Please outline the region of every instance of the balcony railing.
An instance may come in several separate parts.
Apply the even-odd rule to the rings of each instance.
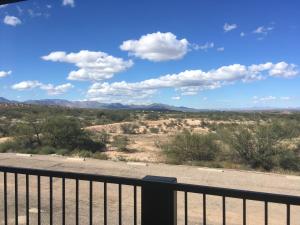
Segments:
[[[185,225],[189,225],[189,203],[196,195],[200,195],[202,199],[199,211],[202,215],[197,224],[209,225],[207,212],[208,196],[218,196],[221,201],[220,209],[222,217],[220,221],[223,225],[227,224],[227,199],[233,198],[241,201],[241,224],[247,225],[247,203],[251,200],[263,202],[264,225],[269,225],[269,203],[276,203],[285,206],[283,213],[287,225],[291,225],[291,206],[300,206],[300,196],[295,196],[248,191],[180,183],[176,183],[176,178],[169,178],[148,176],[142,179],[129,178],[80,173],[0,166],[1,181],[0,186],[0,193],[3,197],[3,201],[0,201],[0,223],[5,224],[63,224],[91,224],[120,224],[165,225],[175,225],[180,218]],[[177,196],[181,193],[183,197],[183,218],[177,215],[177,211],[180,205]],[[34,217],[30,210],[33,205],[37,207]],[[124,214],[130,219],[123,222]],[[113,222],[109,222],[108,211],[111,217]],[[87,194],[83,196],[82,192],[83,188]],[[82,214],[86,208],[87,216]],[[115,201],[112,201],[112,191],[114,196]],[[117,210],[110,210],[111,206]],[[20,211],[24,216],[20,217]],[[126,203],[122,202],[126,198]],[[20,222],[21,217],[24,221]]]

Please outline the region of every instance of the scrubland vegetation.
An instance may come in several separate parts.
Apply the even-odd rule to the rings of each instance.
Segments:
[[[59,107],[37,106],[0,106],[0,152],[18,152],[34,154],[52,154],[69,155],[102,159],[127,160],[146,161],[152,157],[152,161],[180,164],[186,164],[216,167],[250,169],[269,171],[300,171],[300,112],[202,112],[196,113],[166,112],[150,112],[140,111],[72,109]]]

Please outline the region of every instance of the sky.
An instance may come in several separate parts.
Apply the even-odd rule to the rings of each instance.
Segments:
[[[13,100],[44,99],[90,100],[108,103],[141,104],[160,103],[204,109],[231,108],[274,107],[287,108],[300,107],[300,41],[300,0],[254,0],[250,1],[230,0],[159,0],[130,0],[126,1],[116,0],[28,0],[15,4],[0,6],[0,96]]]

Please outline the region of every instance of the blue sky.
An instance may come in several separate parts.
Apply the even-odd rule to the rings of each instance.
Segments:
[[[29,1],[0,7],[0,96],[17,100],[49,98],[60,98],[72,100],[96,100],[102,102],[115,102],[139,104],[146,104],[154,102],[200,108],[286,107],[300,107],[300,79],[299,74],[300,56],[300,2],[296,0],[260,1],[217,0],[189,1],[157,1],[135,0],[127,1],[107,0],[103,1],[81,0],[27,0]]]

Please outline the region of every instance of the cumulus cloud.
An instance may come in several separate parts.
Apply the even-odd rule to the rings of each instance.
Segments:
[[[225,23],[223,27],[224,31],[227,32],[231,31],[237,28],[238,27],[237,24],[233,24]]]
[[[130,68],[133,64],[132,60],[126,61],[121,58],[117,58],[109,55],[103,52],[96,52],[85,50],[75,53],[71,53],[67,54],[66,52],[61,51],[53,52],[46,56],[43,56],[42,59],[48,61],[69,63],[74,65],[80,69],[73,71],[69,72],[68,80],[95,81],[99,81],[112,78],[114,74],[122,72]]]
[[[0,71],[0,78],[3,78],[8,76],[13,72],[11,71]]]
[[[55,86],[52,84],[44,84],[38,81],[22,81],[22,82],[15,84],[12,87],[12,89],[20,91],[29,90],[37,88],[47,91],[48,94],[51,95],[58,95],[62,94],[66,92],[70,89],[73,88],[73,85],[69,83],[64,84],[56,86]]]
[[[178,39],[173,33],[169,32],[165,33],[157,32],[145,35],[144,35],[137,40],[130,40],[124,41],[120,47],[121,50],[130,52],[129,54],[139,58],[157,62],[162,61],[175,60],[183,58],[188,51],[189,42],[185,39]]]
[[[75,5],[75,1],[73,0],[63,0],[63,4],[62,2],[63,6],[69,6],[74,7]]]
[[[286,78],[290,77],[294,77],[294,76],[298,75],[299,71],[297,70],[297,66],[294,64],[289,64],[285,62],[281,62],[279,63],[278,63],[271,68],[270,73],[269,71],[270,76],[281,77],[286,77]]]
[[[215,46],[213,42],[206,42],[205,44],[201,45],[194,44],[193,47],[195,50],[203,50],[205,51],[211,48],[215,48],[213,47]]]
[[[7,15],[7,17],[6,15],[3,21],[6,25],[12,26],[16,26],[21,24],[22,22],[18,17],[12,16]]]
[[[199,91],[216,89],[226,85],[232,84],[236,82],[249,82],[251,81],[265,79],[270,76],[273,76],[274,71],[277,67],[276,73],[278,76],[285,77],[289,74],[297,75],[300,72],[294,67],[290,66],[294,64],[289,64],[282,62],[274,64],[269,62],[270,63],[256,64],[248,66],[236,64],[225,66],[205,72],[201,70],[188,70],[175,74],[168,74],[159,77],[138,82],[129,83],[124,81],[120,82],[106,83],[95,83],[88,89],[87,97],[91,99],[99,99],[104,100],[109,99],[109,101],[122,101],[128,99],[145,99],[150,97],[160,89],[167,88],[175,88],[176,90],[181,92],[181,95],[196,95]],[[289,66],[279,66],[284,64]]]
[[[261,34],[266,35],[275,28],[273,27],[267,27],[261,26],[257,28],[252,32],[256,34]]]

